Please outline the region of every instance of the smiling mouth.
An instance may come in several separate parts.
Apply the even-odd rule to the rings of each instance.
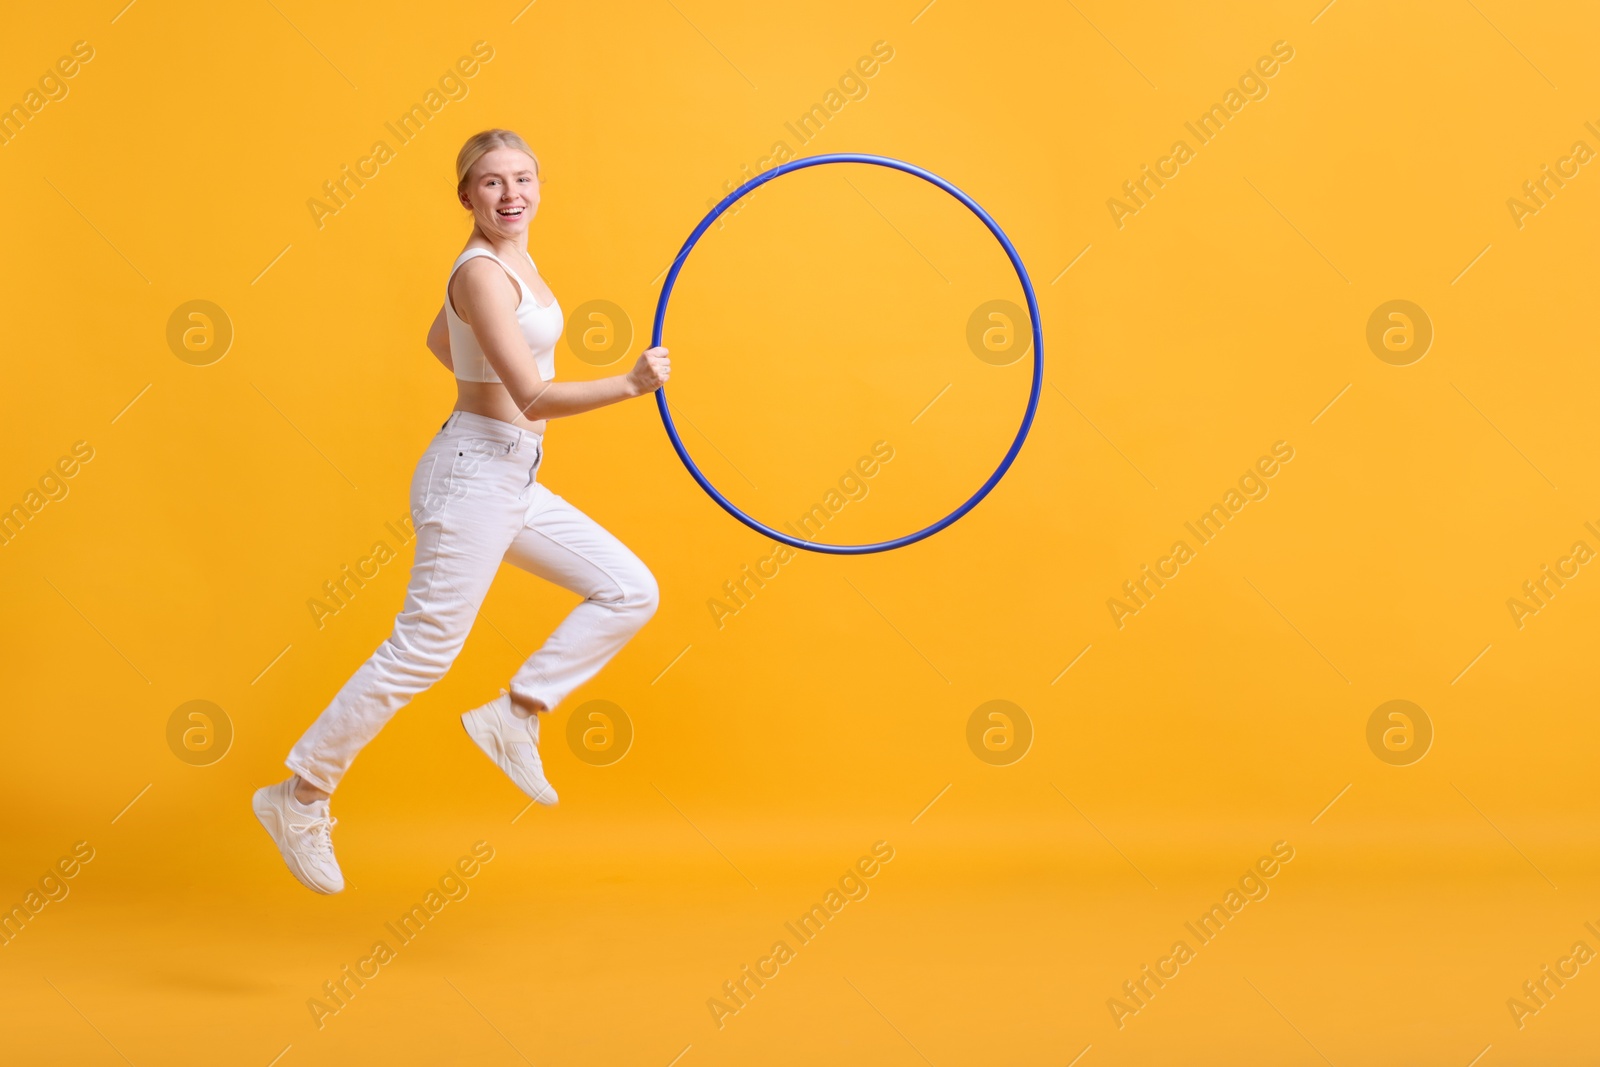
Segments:
[[[525,212],[525,208],[521,206],[497,209],[497,213],[501,218],[513,219],[521,217]]]

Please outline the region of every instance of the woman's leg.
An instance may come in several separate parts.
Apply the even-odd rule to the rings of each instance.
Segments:
[[[512,702],[526,712],[552,709],[573,690],[594,676],[657,610],[658,586],[649,569],[619,540],[572,505],[537,482],[528,511],[505,556],[506,561],[572,591],[584,598],[515,674],[510,689]]]
[[[357,754],[405,704],[444,676],[462,647],[510,541],[517,532],[526,504],[518,501],[520,475],[512,468],[509,480],[470,445],[441,435],[424,455],[412,487],[412,507],[416,522],[415,557],[404,605],[389,636],[347,682],[294,747],[285,764],[303,781],[323,792],[333,791]]]

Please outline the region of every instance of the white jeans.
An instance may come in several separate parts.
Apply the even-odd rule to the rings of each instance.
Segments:
[[[511,679],[511,694],[553,708],[574,689],[594,676],[657,610],[658,586],[647,567],[612,535],[535,479],[543,456],[542,437],[493,418],[455,411],[419,459],[411,486],[411,507],[416,532],[414,561],[404,603],[391,634],[347,682],[294,747],[285,764],[308,783],[332,792],[358,753],[407,702],[443,677],[462,647],[501,562],[506,561],[585,597]]]

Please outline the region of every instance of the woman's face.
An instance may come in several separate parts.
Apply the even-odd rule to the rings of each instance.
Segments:
[[[463,203],[472,210],[479,228],[485,235],[510,239],[524,236],[540,202],[540,183],[535,162],[529,155],[517,149],[502,146],[487,152],[472,167],[463,195]]]

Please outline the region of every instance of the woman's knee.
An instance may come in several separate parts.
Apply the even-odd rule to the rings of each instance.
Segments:
[[[634,620],[640,626],[655,613],[659,604],[659,589],[654,576],[644,564],[630,554],[619,554],[618,558],[610,560],[600,573],[601,579],[587,596],[589,601],[603,606],[616,615]]]
[[[430,685],[442,679],[452,666],[465,644],[466,632],[458,626],[443,626],[436,620],[419,618],[402,613],[380,650],[391,666],[425,685]]]
[[[659,605],[659,588],[656,580],[648,568],[641,563],[621,575],[623,590],[619,605],[642,624],[654,615]]]

